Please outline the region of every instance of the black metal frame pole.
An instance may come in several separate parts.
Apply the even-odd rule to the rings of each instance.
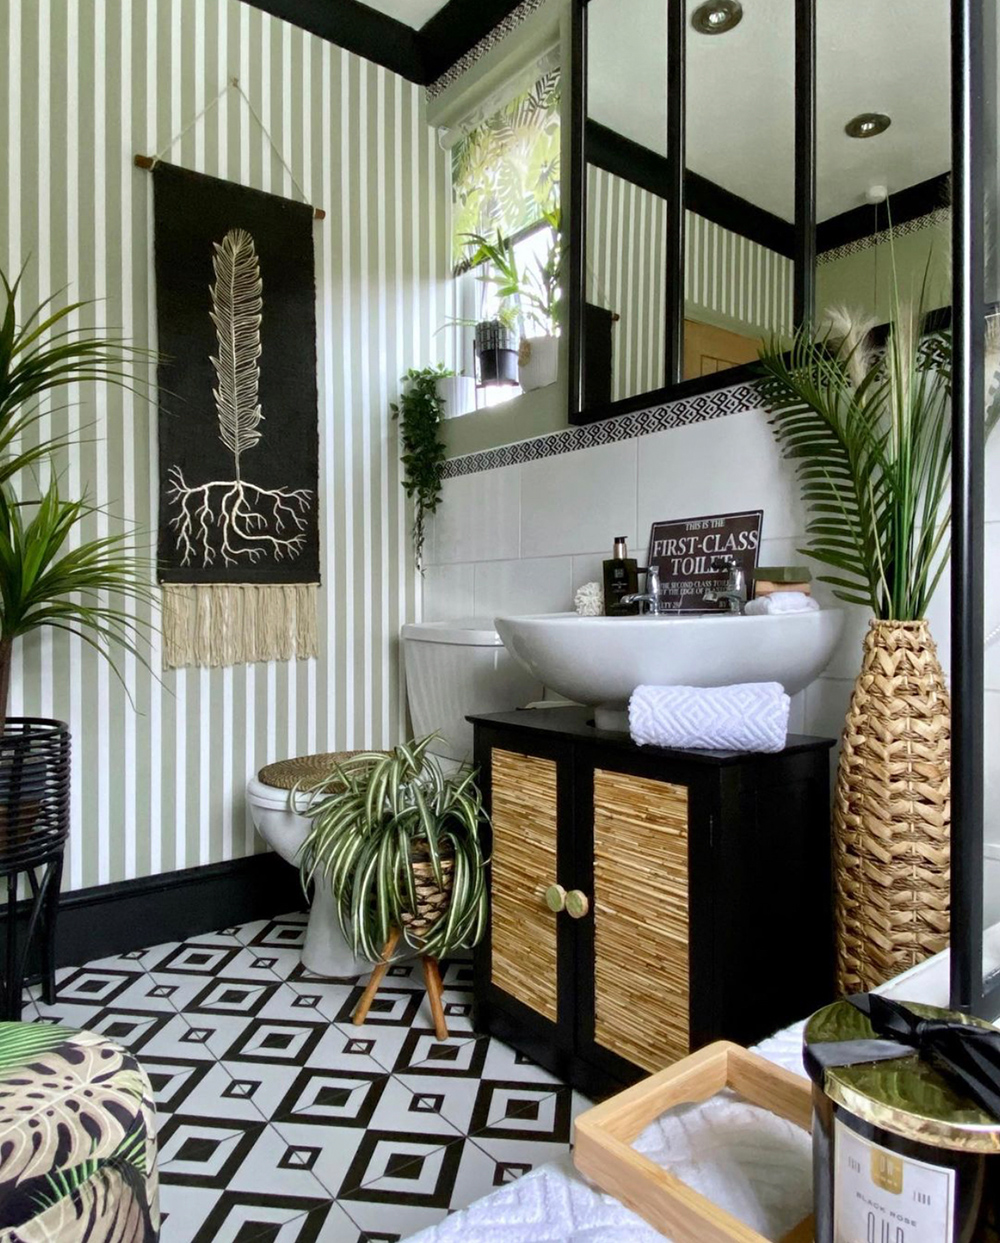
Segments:
[[[795,245],[793,277],[793,313],[795,326],[811,323],[815,315],[816,246],[816,0],[795,0]]]
[[[683,378],[685,291],[685,220],[684,189],[686,158],[686,0],[667,0],[667,148],[668,176],[666,208],[667,226],[665,289],[666,296],[665,379],[667,386],[680,383]]]
[[[585,387],[584,369],[586,361],[584,347],[586,300],[586,231],[587,209],[585,145],[587,50],[586,0],[575,0],[571,17],[570,117],[569,218],[568,252],[564,258],[569,270],[568,291],[568,343],[569,375],[568,389],[569,423],[575,423],[583,406]]]
[[[952,724],[951,921],[951,1005],[957,1009],[980,1010],[984,1004],[983,951],[984,678],[983,569],[984,533],[984,315],[985,311],[983,95],[984,79],[984,26],[981,0],[952,0],[952,254],[953,276],[952,458],[951,665]]]

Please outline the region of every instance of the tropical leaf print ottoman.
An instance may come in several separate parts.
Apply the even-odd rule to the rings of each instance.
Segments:
[[[98,1034],[49,1025],[0,1022],[0,1243],[153,1243],[159,1234],[159,1216],[154,1103],[149,1081],[133,1055]]]

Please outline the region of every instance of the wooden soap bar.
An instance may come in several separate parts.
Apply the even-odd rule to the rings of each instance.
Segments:
[[[754,582],[766,581],[784,584],[810,582],[812,577],[811,571],[805,566],[769,566],[765,567],[757,567],[753,573]]]
[[[796,582],[778,582],[766,580],[755,580],[755,595],[759,597],[779,592],[800,592],[806,595],[811,595],[811,585],[808,581]]]

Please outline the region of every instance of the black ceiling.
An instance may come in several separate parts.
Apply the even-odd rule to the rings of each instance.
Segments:
[[[421,85],[433,83],[518,6],[521,0],[450,0],[419,31],[356,0],[243,0],[258,8],[375,62]]]

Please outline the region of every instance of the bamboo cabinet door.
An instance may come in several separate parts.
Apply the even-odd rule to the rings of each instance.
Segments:
[[[492,822],[485,841],[490,857],[488,872],[490,910],[487,936],[476,952],[477,1004],[480,1022],[499,1035],[516,1032],[521,1046],[537,1038],[537,1057],[550,1066],[552,1055],[572,1055],[573,961],[572,927],[547,904],[547,891],[554,886],[569,887],[567,853],[572,825],[572,753],[565,746],[477,729],[477,760],[486,808]]]
[[[578,858],[589,855],[590,913],[579,923],[577,951],[577,1047],[581,1056],[600,1063],[621,1078],[636,1079],[635,1066],[652,1073],[685,1056],[699,1041],[700,1017],[692,1014],[692,998],[696,993],[701,1007],[701,966],[692,952],[693,936],[700,937],[700,954],[709,948],[711,922],[702,909],[706,895],[692,890],[692,859],[711,848],[711,823],[705,808],[711,800],[700,776],[684,770],[668,771],[661,760],[648,764],[638,757],[621,764],[606,755],[586,764],[581,756],[577,774]]]

